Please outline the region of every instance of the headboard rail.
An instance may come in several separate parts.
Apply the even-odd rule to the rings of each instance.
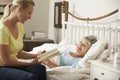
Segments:
[[[116,47],[119,43],[120,45],[120,26],[114,25],[109,25],[95,24],[79,23],[63,22],[62,35],[62,40],[66,39],[69,43],[73,44],[77,44],[84,36],[93,35],[95,35],[98,39],[99,40],[106,40],[108,42],[109,46],[109,48],[114,47]]]

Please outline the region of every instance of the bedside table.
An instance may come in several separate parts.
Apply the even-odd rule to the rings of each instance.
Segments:
[[[115,68],[114,68],[113,64],[112,64],[109,62],[103,62],[99,60],[94,60],[89,62],[91,62],[91,79],[89,80],[120,80],[120,70]]]
[[[24,46],[23,49],[25,51],[32,51],[33,47],[41,46],[42,44],[47,43],[54,43],[54,41],[50,39],[44,38],[46,39],[33,40],[29,39],[31,38],[25,38],[27,39],[23,39]]]

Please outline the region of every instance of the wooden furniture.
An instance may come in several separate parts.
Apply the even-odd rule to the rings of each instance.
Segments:
[[[97,60],[93,60],[95,61],[90,61],[91,63],[91,79],[89,80],[120,80],[120,70],[115,68],[114,68],[113,64],[112,64],[109,62],[105,62],[98,60],[100,61]]]
[[[50,39],[45,39],[33,40],[29,39],[31,38],[27,38],[23,40],[24,45],[23,50],[27,51],[31,51],[33,48],[34,47],[39,46],[45,43],[54,43],[54,41]]]

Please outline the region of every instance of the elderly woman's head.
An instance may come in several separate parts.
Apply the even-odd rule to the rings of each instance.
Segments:
[[[88,50],[92,45],[93,44],[97,41],[97,38],[95,36],[91,35],[89,36],[87,36],[82,39],[76,46],[76,49],[78,53],[77,54],[78,57],[83,57]]]
[[[97,40],[96,36],[91,35],[89,36],[84,37],[84,38],[88,43],[89,49],[92,45],[93,44],[97,41]]]

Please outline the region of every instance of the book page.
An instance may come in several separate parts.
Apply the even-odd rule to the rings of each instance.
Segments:
[[[53,49],[49,51],[39,55],[38,58],[39,63],[40,62],[47,59],[52,58],[52,57],[60,55],[60,54],[59,50],[55,48],[56,49]]]

